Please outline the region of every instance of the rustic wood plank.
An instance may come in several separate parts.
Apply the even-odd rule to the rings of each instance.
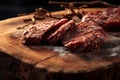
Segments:
[[[87,72],[71,73],[54,72],[49,72],[44,68],[45,69],[41,68],[37,68],[32,65],[22,62],[19,60],[11,56],[4,53],[1,53],[0,58],[0,62],[2,58],[2,60],[4,63],[4,65],[0,65],[1,68],[0,69],[1,73],[0,71],[0,79],[4,80],[8,80],[9,77],[9,80],[92,80],[90,79],[99,80],[119,80],[120,78],[120,63],[116,63],[110,67],[108,68],[97,69],[97,70]],[[5,68],[2,68],[3,67]]]
[[[52,51],[45,48],[39,46],[37,47],[38,46],[33,47],[33,45],[31,48],[23,45],[21,43],[21,35],[24,30],[25,29],[19,30],[15,29],[26,24],[28,23],[24,23],[23,20],[24,19],[32,17],[33,14],[30,14],[30,15],[18,17],[8,19],[0,21],[0,38],[1,36],[0,43],[0,50],[4,52],[8,53],[8,54],[18,58],[19,59],[23,61],[27,62],[31,64],[35,64],[35,63],[47,58],[52,57],[50,56],[58,55],[54,52],[52,52]],[[64,11],[60,11],[56,12],[53,12],[52,15],[60,15],[64,13]],[[37,22],[39,23],[47,20],[51,20],[52,19],[48,18],[47,19],[39,21]],[[93,11],[97,9],[86,9],[85,10],[85,11],[89,11],[89,10]],[[98,10],[102,10],[100,9],[98,9]]]
[[[102,45],[100,49],[92,52],[87,52],[73,53],[69,51],[65,50],[63,49],[65,48],[58,48],[60,49],[56,52],[60,53],[56,56],[42,62],[37,63],[36,66],[36,67],[40,67],[43,66],[43,68],[48,68],[46,69],[50,72],[58,72],[71,73],[88,72],[100,69],[107,68],[108,68],[117,63],[120,63],[120,36],[118,37],[115,36],[120,34],[120,33],[109,33],[110,36],[109,37],[108,41]]]
[[[33,15],[31,14],[32,15],[23,16],[0,21],[0,51],[5,52],[1,54],[0,55],[8,56],[7,59],[8,65],[5,66],[8,66],[4,69],[7,69],[10,75],[12,75],[13,79],[12,77],[11,80],[56,80],[92,80],[90,79],[99,80],[119,80],[120,78],[120,32],[116,33],[109,33],[109,39],[100,49],[93,52],[88,52],[74,53],[67,50],[64,47],[60,46],[45,45],[35,46],[26,46],[21,44],[21,35],[24,30],[25,29],[15,29],[21,26],[25,25],[25,24],[22,20],[26,18],[29,18]],[[60,15],[64,13],[64,11],[57,11],[59,12],[54,12],[51,14],[56,15]],[[86,11],[102,10],[104,9],[83,9]],[[42,22],[46,20],[50,20],[50,18],[42,21],[38,21],[38,22]],[[8,79],[4,78],[2,79],[6,80]],[[1,57],[3,57],[4,56],[0,56]]]

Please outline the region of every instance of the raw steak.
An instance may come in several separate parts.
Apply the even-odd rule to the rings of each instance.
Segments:
[[[82,18],[82,22],[87,21],[93,21],[100,25],[100,26],[104,28],[104,30],[109,31],[120,31],[120,7],[116,8],[107,8],[106,10],[100,11],[90,12],[87,14]]]
[[[50,29],[55,26],[55,23],[59,20],[52,20],[54,21],[50,21],[38,24],[31,26],[28,30],[24,31],[24,32],[22,36],[22,43],[25,44],[40,44],[42,38],[45,33]]]
[[[103,27],[101,27],[97,24],[94,22],[91,21],[87,22],[80,22],[76,27],[75,25],[70,28],[66,33],[65,32],[63,36],[62,34],[61,40],[65,47],[69,48],[70,50],[77,51],[93,50],[97,48],[99,48],[100,45],[105,41],[107,36],[106,32],[101,28]]]
[[[60,26],[57,30],[53,30],[51,34],[46,36],[48,37],[46,39],[48,43],[56,43],[59,39],[71,26],[75,25],[74,21],[72,20],[70,20],[70,21]]]

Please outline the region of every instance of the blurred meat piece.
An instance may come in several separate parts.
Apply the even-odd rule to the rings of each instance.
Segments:
[[[120,31],[120,7],[116,8],[107,8],[106,10],[100,11],[90,12],[85,15],[82,19],[82,22],[84,22],[87,21],[85,22],[92,21],[93,21],[100,25],[102,27],[104,27],[102,28],[106,31]]]
[[[22,43],[25,44],[40,44],[41,41],[44,34],[50,29],[55,26],[55,23],[59,20],[55,20],[51,21],[45,22],[31,26],[28,30],[24,31],[23,35],[22,36]]]
[[[105,41],[107,36],[106,32],[101,28],[103,27],[101,27],[97,24],[94,22],[90,21],[88,22],[80,22],[76,27],[75,25],[70,28],[66,33],[65,32],[63,36],[62,34],[61,40],[65,47],[66,47],[73,51],[84,51],[86,50],[90,51],[88,50],[93,50],[97,48],[99,48],[100,45]]]
[[[71,26],[69,24],[71,24],[71,20],[69,23],[68,21],[68,19],[63,19],[59,20],[59,21],[55,23],[54,27],[53,27],[49,30],[47,31],[43,37],[43,41],[47,42],[48,43],[52,44],[56,43],[59,39],[59,37]],[[69,25],[63,26],[66,22],[67,24]],[[67,23],[67,22],[68,22],[68,23]]]

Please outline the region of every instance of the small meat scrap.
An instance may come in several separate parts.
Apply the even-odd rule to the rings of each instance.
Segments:
[[[59,21],[55,23],[55,26],[51,28],[51,29],[46,32],[43,38],[43,41],[45,41],[51,44],[53,44],[57,42],[62,34],[68,29],[69,29],[69,28],[73,23],[73,21],[69,21],[68,23],[68,19],[63,19],[59,20]]]
[[[101,27],[97,24],[94,22],[91,21],[87,22],[81,22],[77,25],[75,27],[75,25],[70,28],[63,36],[62,34],[61,40],[65,47],[66,47],[73,51],[82,51],[89,50],[87,51],[91,50],[89,51],[96,49],[97,47],[98,49],[100,45],[105,41],[106,41],[107,34],[106,33],[102,28],[103,27]]]
[[[55,26],[55,23],[59,20],[55,20],[51,21],[45,22],[31,26],[28,30],[24,31],[23,35],[22,36],[22,43],[25,44],[29,45],[30,44],[40,44],[42,38],[45,33],[50,29]]]
[[[107,8],[106,10],[100,11],[89,12],[82,18],[82,22],[87,21],[93,21],[100,25],[102,27],[104,27],[102,28],[106,31],[120,31],[120,7],[116,8]]]

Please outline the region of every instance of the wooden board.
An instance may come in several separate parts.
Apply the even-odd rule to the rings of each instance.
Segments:
[[[23,19],[31,17],[33,15],[28,15],[26,16],[18,17],[4,20],[0,21],[0,51],[4,52],[9,55],[25,63],[32,65],[37,68],[40,69],[44,69],[48,71],[48,72],[52,72],[73,73],[79,73],[95,71],[101,69],[105,69],[115,65],[116,64],[120,63],[120,32],[117,32],[109,33],[109,38],[107,42],[103,45],[102,45],[100,49],[92,52],[88,52],[74,53],[67,50],[62,46],[48,45],[30,46],[22,45],[21,42],[21,34],[23,33],[24,29],[17,29],[17,28],[26,24],[26,23],[23,22]],[[52,14],[56,15],[63,14],[63,11],[59,11],[61,12],[53,12]],[[51,20],[51,18],[47,18],[47,19],[39,21],[38,22],[38,23],[48,20],[46,21]],[[83,9],[86,11],[98,10],[100,9]]]

